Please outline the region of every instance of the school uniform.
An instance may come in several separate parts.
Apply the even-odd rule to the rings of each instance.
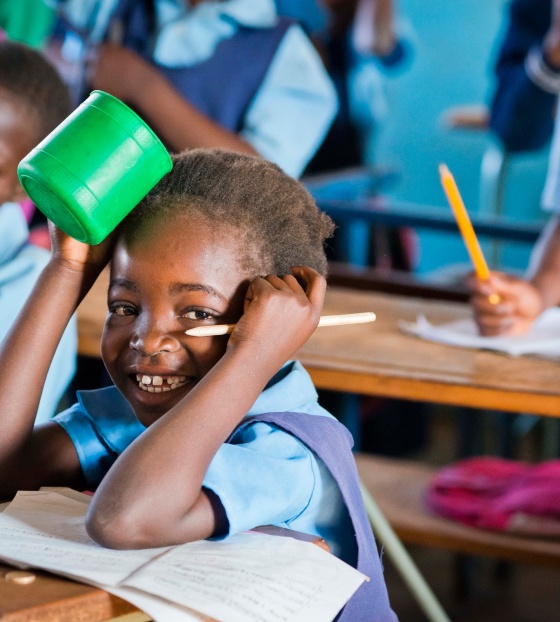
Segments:
[[[272,379],[228,440],[217,451],[204,478],[203,487],[210,489],[219,497],[228,518],[230,535],[261,525],[270,524],[318,535],[327,541],[333,553],[372,578],[365,588],[358,590],[356,598],[370,601],[361,615],[355,617],[362,604],[352,605],[352,617],[344,618],[354,622],[396,619],[390,609],[379,556],[359,494],[355,466],[351,453],[351,437],[341,424],[317,403],[317,394],[309,376],[299,362],[288,362]],[[74,443],[87,484],[94,489],[121,452],[145,430],[126,401],[115,387],[78,393],[78,403],[53,419],[64,428]]]
[[[491,127],[509,152],[525,151],[542,148],[552,136],[546,181],[541,200],[542,209],[557,217],[560,212],[560,125],[556,112],[560,83],[560,71],[550,66],[544,57],[542,46],[544,38],[551,25],[552,0],[512,0],[509,7],[509,20],[496,65],[497,89],[491,106]]]
[[[226,2],[207,1],[191,9],[178,0],[156,0],[150,3],[121,0],[104,0],[96,13],[88,0],[58,0],[59,9],[68,22],[78,30],[87,31],[92,42],[102,41],[118,22],[123,45],[135,51],[154,64],[182,95],[200,111],[227,129],[237,133],[265,158],[276,163],[291,176],[299,176],[322,141],[334,117],[337,107],[335,90],[311,42],[296,23],[278,17],[272,0],[230,0]]]
[[[5,337],[24,304],[41,272],[49,260],[49,253],[43,249],[28,243],[29,232],[24,213],[17,203],[6,203],[0,206],[0,340]],[[58,404],[75,372],[77,344],[76,321],[72,319],[60,342],[50,368],[42,394],[35,423],[41,423],[49,420],[56,411]],[[47,317],[37,317],[36,322],[49,322]]]
[[[495,65],[496,87],[491,106],[490,127],[509,152],[516,152],[539,149],[547,143],[552,135],[557,97],[560,92],[560,72],[549,66],[543,56],[542,46],[544,37],[551,25],[552,0],[512,0],[509,5],[508,22]]]

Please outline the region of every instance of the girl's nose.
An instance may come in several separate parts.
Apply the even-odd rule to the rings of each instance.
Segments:
[[[179,349],[180,345],[179,341],[168,328],[162,326],[158,326],[154,323],[146,323],[146,325],[139,328],[132,337],[130,341],[130,347],[140,353],[142,356],[149,357],[166,352],[173,352]]]

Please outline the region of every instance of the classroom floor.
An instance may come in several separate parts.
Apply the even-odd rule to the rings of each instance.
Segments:
[[[408,549],[417,565],[451,619],[455,622],[557,622],[560,618],[560,570],[549,569],[536,566],[516,564],[500,564],[489,558],[468,558],[467,565],[463,564],[462,568],[467,569],[470,591],[469,595],[458,596],[458,555],[446,551],[410,545]],[[457,443],[457,423],[452,414],[438,410],[428,415],[428,440],[423,448],[407,456],[416,459],[423,459],[433,464],[439,465],[453,461]],[[386,556],[384,560],[386,580],[392,605],[401,622],[423,622],[426,618]],[[521,440],[518,447],[520,457],[529,458],[541,444],[542,431],[538,425]],[[493,429],[486,432],[487,443],[492,444]]]

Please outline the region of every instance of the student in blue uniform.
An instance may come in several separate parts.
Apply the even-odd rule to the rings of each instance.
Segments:
[[[292,176],[298,176],[323,140],[336,111],[335,90],[311,42],[295,22],[277,16],[273,0],[147,0],[58,0],[59,11],[70,28],[63,51],[74,50],[79,55],[86,40],[95,51],[95,62],[87,69],[91,77],[87,86],[108,91],[133,107],[149,122],[172,151],[198,147],[217,147],[262,156],[276,163]]]
[[[0,43],[0,340],[5,336],[17,316],[43,268],[49,262],[49,253],[43,249],[28,243],[29,234],[28,225],[20,203],[27,199],[17,175],[17,167],[20,160],[70,113],[70,102],[67,90],[54,69],[40,54],[25,45],[5,40]],[[40,404],[36,412],[37,422],[47,421],[56,411],[58,404],[74,374],[77,344],[75,322],[72,321],[63,336],[46,381]],[[50,318],[41,314],[36,320],[49,324]]]
[[[376,546],[360,496],[348,432],[318,404],[313,384],[301,365],[290,360],[316,328],[324,299],[326,260],[322,243],[332,232],[332,221],[320,212],[301,184],[261,158],[217,150],[191,150],[174,157],[174,168],[133,211],[113,237],[91,248],[52,229],[53,255],[0,355],[0,409],[3,433],[0,442],[0,498],[7,498],[17,491],[51,484],[96,489],[87,519],[88,533],[101,544],[118,548],[156,547],[212,537],[219,538],[266,523],[324,536],[334,553],[372,578],[360,588],[341,620],[393,620]],[[102,357],[115,386],[81,394],[77,404],[34,432],[31,426],[48,364],[68,319],[110,258],[108,313],[102,340]],[[184,334],[190,327],[237,323],[230,336],[197,337]],[[50,318],[48,325],[34,319],[40,314]]]
[[[525,278],[492,271],[488,281],[482,281],[473,277],[470,281],[474,314],[481,334],[489,336],[525,333],[545,310],[560,304],[560,121],[556,111],[560,86],[560,3],[549,0],[512,0],[509,5],[509,20],[496,68],[497,86],[491,109],[491,127],[506,149],[512,152],[526,151],[543,147],[552,136],[547,176],[541,202],[544,210],[550,213],[550,218],[534,248]],[[500,304],[490,303],[490,295],[498,293]]]

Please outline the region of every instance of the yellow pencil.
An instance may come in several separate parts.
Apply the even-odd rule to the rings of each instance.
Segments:
[[[477,277],[482,280],[488,280],[490,276],[490,272],[474,230],[466,209],[454,179],[446,164],[440,164],[439,169],[440,177],[442,185],[457,222],[458,227],[462,236],[475,270]],[[488,298],[493,305],[499,303],[499,295],[493,294]]]
[[[326,316],[322,316],[317,327],[330,326],[347,325],[352,324],[373,322],[377,318],[374,312],[363,312],[361,313],[345,314]],[[185,334],[192,336],[212,336],[230,334],[235,327],[235,324],[225,324],[221,325],[214,325],[197,327],[185,331]]]

